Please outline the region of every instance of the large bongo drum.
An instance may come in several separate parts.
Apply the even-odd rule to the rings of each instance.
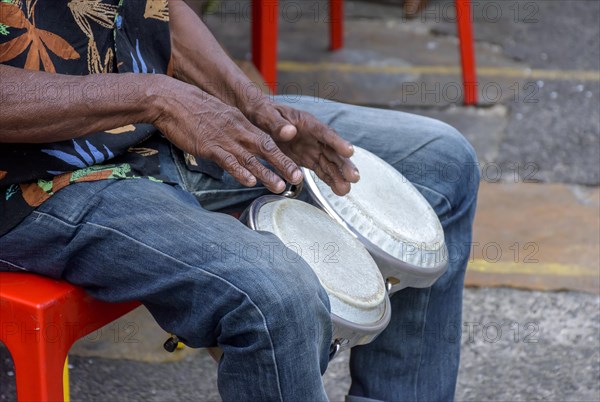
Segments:
[[[441,224],[433,209],[417,189],[401,174],[389,164],[368,151],[355,146],[355,154],[351,159],[361,173],[361,179],[357,184],[353,184],[350,192],[342,197],[335,195],[327,184],[319,179],[313,171],[304,168],[305,182],[312,203],[322,209],[363,244],[373,257],[388,285],[390,294],[407,287],[423,288],[431,286],[447,269],[447,249]]]
[[[275,195],[266,195],[255,200],[241,217],[242,222],[254,230],[267,231],[276,235],[291,252],[292,258],[303,258],[314,272],[329,296],[333,329],[333,340],[331,358],[340,350],[370,342],[385,329],[390,320],[391,308],[384,280],[375,262],[361,243],[353,236],[342,228],[324,212],[305,202]]]

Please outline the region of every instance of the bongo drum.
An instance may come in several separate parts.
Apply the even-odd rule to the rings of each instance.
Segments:
[[[303,258],[314,272],[329,296],[333,329],[333,340],[331,358],[340,350],[371,342],[385,329],[390,320],[391,309],[383,278],[375,262],[361,243],[353,236],[342,228],[324,212],[305,202],[275,195],[266,195],[255,200],[241,217],[242,222],[254,230],[267,231],[276,235],[288,249],[294,250],[287,255],[293,258]]]
[[[351,159],[360,171],[361,179],[357,184],[353,184],[350,192],[342,197],[335,195],[327,184],[319,179],[313,171],[304,168],[305,183],[312,203],[322,209],[361,242],[371,254],[385,279],[390,294],[407,287],[423,288],[431,286],[447,269],[447,249],[441,224],[437,216],[427,201],[407,179],[390,165],[370,152],[355,146],[355,154]]]

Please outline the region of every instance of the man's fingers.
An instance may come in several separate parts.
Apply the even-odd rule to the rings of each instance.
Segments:
[[[350,183],[344,179],[337,165],[331,162],[322,154],[317,163],[315,164],[313,169],[317,175],[329,185],[334,192],[336,194],[340,196],[346,195],[350,190]]]
[[[341,137],[332,129],[326,126],[322,125],[320,132],[321,134],[321,141],[330,147],[336,152],[342,156],[346,158],[350,158],[354,153],[354,149],[351,143],[345,140]]]
[[[297,128],[292,124],[286,120],[280,117],[279,113],[275,112],[274,118],[273,118],[266,123],[266,127],[262,128],[271,135],[272,138],[278,141],[286,142],[292,140],[297,134]]]
[[[279,111],[279,110],[272,106],[267,106],[263,111],[257,112],[254,116],[255,124],[266,132],[274,139],[277,141],[282,141],[286,142],[292,140],[297,134],[297,128],[288,120],[283,117]]]
[[[293,125],[288,123],[280,128],[278,131],[274,131],[278,134],[273,134],[273,138],[286,142],[292,140],[297,134],[297,128]]]
[[[256,186],[258,180],[264,184],[266,188],[275,193],[280,193],[285,190],[285,184],[278,175],[266,167],[258,160],[256,156],[240,147],[235,147],[231,152],[227,151],[220,147],[215,147],[211,152],[211,156],[215,162],[235,178],[239,182],[243,185],[250,187]]]
[[[348,158],[352,156],[354,152],[354,149],[351,143],[343,139],[335,130],[319,121],[314,117],[307,113],[302,113],[300,117],[299,130],[305,132],[310,132],[318,140],[322,143],[328,146],[342,157]]]
[[[283,177],[287,182],[294,184],[299,184],[303,178],[302,173],[298,166],[291,158],[284,154],[275,142],[272,137],[262,131],[250,123],[249,122],[246,128],[254,134],[254,143],[249,145],[247,150],[257,155],[265,160],[273,166]]]
[[[297,164],[289,157],[282,152],[272,138],[265,135],[260,141],[259,147],[260,153],[266,161],[270,163],[274,168],[282,174],[287,181],[293,184],[298,184],[302,181],[303,175]]]
[[[304,165],[310,167],[324,182],[328,184],[337,195],[344,195],[350,191],[350,181],[344,177],[339,166],[326,157],[323,147],[321,151],[311,147],[311,150],[306,150],[302,153],[305,161]],[[340,165],[344,165],[343,161],[340,161]]]
[[[208,150],[208,158],[212,159],[243,185],[248,186],[254,186],[258,182],[263,183],[267,189],[275,193],[280,193],[285,190],[285,182],[273,171],[265,166],[258,158],[264,159],[273,166],[276,171],[281,172],[283,178],[292,184],[299,184],[302,179],[302,172],[294,162],[282,152],[272,138],[247,120],[243,118],[233,132],[221,137],[221,143]]]
[[[238,158],[239,162],[272,192],[277,193],[282,193],[285,189],[285,184],[278,175],[263,165],[256,157],[256,156],[246,151],[242,150]]]
[[[334,163],[339,168],[342,173],[343,177],[348,181],[354,183],[358,182],[360,178],[360,173],[356,167],[349,158],[343,158],[332,149],[328,146],[323,147],[323,152],[328,160]]]
[[[238,162],[238,160],[234,155],[220,147],[214,147],[209,151],[211,159],[231,175],[241,184],[248,187],[252,187],[257,184],[257,180],[255,176]]]
[[[350,190],[350,184],[345,181],[339,181],[329,176],[321,166],[317,166],[313,169],[317,175],[329,186],[336,195],[343,196],[347,194]]]

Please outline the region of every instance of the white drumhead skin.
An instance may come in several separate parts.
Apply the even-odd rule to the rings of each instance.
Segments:
[[[351,159],[360,171],[361,179],[357,184],[353,184],[350,193],[343,197],[336,196],[325,182],[319,179],[314,172],[310,172],[318,190],[335,213],[365,238],[393,257],[421,268],[431,268],[439,265],[446,259],[443,229],[437,216],[427,201],[406,178],[390,165],[373,154],[355,145],[355,154]]]
[[[385,287],[383,279],[376,264],[362,244],[324,212],[304,202],[291,199],[281,199],[262,206],[258,212],[256,222],[256,229],[272,232],[289,248],[299,254],[313,270],[329,295],[332,313],[346,320],[359,324],[371,324],[380,320],[385,311]]]

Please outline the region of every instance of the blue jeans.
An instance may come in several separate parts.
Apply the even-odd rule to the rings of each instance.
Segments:
[[[63,279],[85,288],[94,297],[108,301],[141,300],[164,330],[176,334],[192,347],[220,346],[225,353],[219,365],[218,387],[224,401],[267,401],[274,400],[323,401],[327,399],[320,377],[327,367],[331,333],[328,297],[310,268],[300,259],[290,258],[274,235],[249,230],[234,218],[214,211],[241,207],[267,191],[263,187],[243,188],[227,175],[220,180],[186,170],[178,151],[165,147],[160,154],[163,173],[180,184],[176,186],[144,180],[106,181],[73,184],[55,194],[13,230],[0,238],[0,269],[21,269]],[[352,142],[379,155],[405,175],[427,199],[441,219],[449,247],[450,269],[429,289],[406,289],[392,296],[392,323],[373,343],[352,349],[350,399],[362,397],[384,400],[453,400],[459,359],[463,278],[468,256],[479,179],[475,155],[467,141],[455,129],[435,120],[403,113],[350,106],[310,98],[288,99],[280,97],[276,100],[310,112]]]

